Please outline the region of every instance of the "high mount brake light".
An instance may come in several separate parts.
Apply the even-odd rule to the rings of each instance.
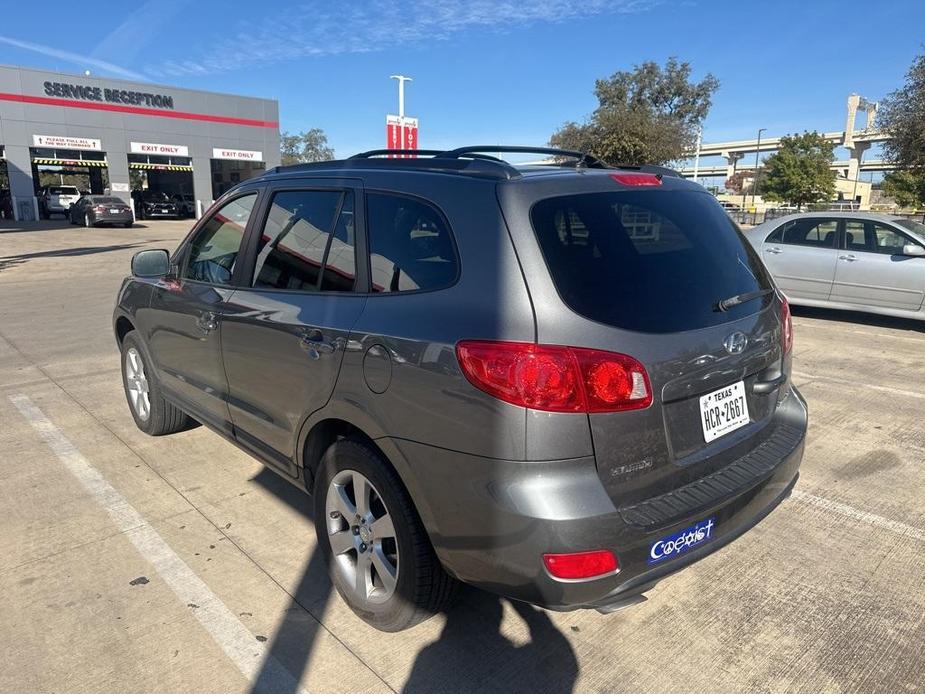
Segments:
[[[455,349],[463,373],[474,386],[494,397],[518,406],[544,411],[596,413],[644,409],[652,403],[652,393],[647,372],[639,361],[627,355],[599,350],[563,346],[526,343],[483,341],[460,341]]]
[[[790,353],[793,345],[793,332],[791,311],[788,300],[782,296],[781,299],[781,315],[782,337],[782,349],[784,354]]]
[[[662,186],[662,177],[656,174],[644,173],[619,173],[617,174],[611,174],[611,178],[622,185],[639,187]]]
[[[609,550],[594,550],[582,552],[559,554],[543,554],[543,560],[547,570],[554,577],[567,580],[584,579],[605,575],[619,571],[619,562],[615,554]]]

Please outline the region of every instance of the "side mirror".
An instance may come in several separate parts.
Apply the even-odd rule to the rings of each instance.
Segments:
[[[917,257],[921,257],[925,256],[925,248],[916,244],[906,244],[903,248],[902,252],[904,256]]]
[[[131,271],[133,276],[141,278],[154,278],[163,277],[169,274],[170,268],[169,254],[167,250],[161,249],[140,251],[133,256],[131,264]]]

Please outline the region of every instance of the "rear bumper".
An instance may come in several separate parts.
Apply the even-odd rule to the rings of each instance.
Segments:
[[[116,215],[105,214],[107,215],[100,214],[93,216],[93,222],[100,224],[122,224],[135,221],[130,211],[129,212]]]
[[[601,486],[593,458],[540,462],[511,462],[485,459],[403,441],[394,441],[414,473],[409,485],[438,555],[448,571],[459,579],[495,593],[560,611],[581,608],[613,609],[640,600],[638,596],[665,577],[722,548],[752,528],[788,496],[796,482],[803,452],[807,422],[806,404],[795,388],[779,407],[776,417],[799,433],[763,475],[735,494],[662,526],[642,528],[629,523]],[[555,579],[543,568],[542,553],[601,549],[612,549],[619,559],[620,572],[596,579],[569,582]],[[650,566],[649,551],[654,542],[712,517],[716,528],[714,538],[681,555]]]

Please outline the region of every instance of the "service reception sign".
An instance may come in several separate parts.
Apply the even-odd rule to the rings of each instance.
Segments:
[[[177,145],[146,143],[130,142],[130,153],[149,155],[189,157],[189,151],[187,146]]]
[[[63,136],[33,135],[34,146],[45,148],[83,150],[102,151],[101,140],[97,139],[79,137]]]
[[[213,153],[212,158],[217,159],[252,161],[263,161],[263,155],[261,151],[254,151],[230,149],[218,148],[213,148]]]

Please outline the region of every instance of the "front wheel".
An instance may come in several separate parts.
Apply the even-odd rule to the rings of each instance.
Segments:
[[[122,344],[122,375],[125,394],[132,415],[138,428],[149,435],[157,436],[179,432],[190,427],[191,421],[187,415],[174,405],[163,398],[159,385],[150,367],[135,331],[130,331],[124,338]]]
[[[382,631],[395,632],[414,626],[447,607],[456,591],[457,582],[443,570],[410,497],[391,466],[366,442],[343,438],[329,447],[322,460],[315,483],[314,500],[314,517],[319,546],[328,564],[331,579],[338,592],[352,610],[367,623]]]

